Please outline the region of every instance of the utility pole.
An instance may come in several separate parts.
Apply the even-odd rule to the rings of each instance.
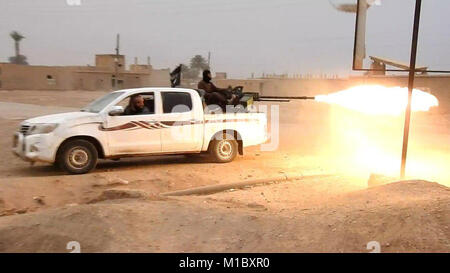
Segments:
[[[117,34],[116,39],[116,49],[115,47],[116,54],[114,60],[115,65],[114,66],[114,84],[113,89],[116,90],[117,90],[118,78],[118,69],[119,57],[120,39],[120,34]]]
[[[405,114],[404,133],[403,138],[403,142],[402,155],[400,176],[402,180],[405,178],[407,153],[409,136],[409,131],[411,115],[411,107],[413,90],[416,70],[416,65],[417,49],[419,29],[420,22],[421,6],[422,0],[416,0],[415,12],[414,19],[413,33],[411,49],[411,53],[409,73],[408,90],[408,102]]]
[[[208,67],[210,68],[211,54],[211,52],[208,52]]]
[[[366,0],[358,0],[356,10],[357,8],[357,18],[358,24],[355,30],[357,34],[357,39],[355,39],[354,50],[354,58],[353,69],[359,69],[363,68],[363,62],[366,57],[366,33],[367,13],[369,6]]]
[[[356,13],[356,19],[357,23],[355,27],[355,34],[356,38],[354,42],[353,63],[353,70],[359,69],[363,69],[363,62],[366,56],[366,49],[365,45],[366,41],[366,30],[367,12],[369,7],[368,0],[357,0],[357,4],[333,4],[330,0],[330,3],[336,10],[347,13]]]

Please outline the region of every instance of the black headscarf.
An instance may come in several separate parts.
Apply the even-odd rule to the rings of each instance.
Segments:
[[[210,70],[204,70],[203,73],[203,81],[206,81],[204,82],[209,83],[211,81],[211,77],[208,75],[211,73]]]

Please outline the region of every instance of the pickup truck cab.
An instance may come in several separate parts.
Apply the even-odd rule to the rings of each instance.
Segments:
[[[267,116],[263,113],[251,112],[229,113],[212,113],[208,111],[198,91],[192,89],[172,88],[141,88],[115,91],[98,98],[80,111],[42,116],[23,121],[20,125],[19,131],[14,134],[13,152],[24,160],[33,162],[38,161],[56,164],[66,172],[74,174],[86,173],[95,168],[98,159],[116,159],[124,157],[169,154],[187,154],[208,152],[215,162],[223,163],[232,161],[238,153],[242,155],[244,147],[264,143],[267,139]],[[148,110],[147,114],[125,115],[124,110],[131,97],[137,94],[141,95]]]

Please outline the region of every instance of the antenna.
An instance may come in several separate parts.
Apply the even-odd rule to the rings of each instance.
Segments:
[[[116,46],[115,51],[116,49],[116,55],[119,55],[120,43],[120,34],[117,34],[116,39]]]
[[[118,79],[117,81],[118,75],[118,69],[119,57],[120,39],[120,34],[117,34],[116,39],[116,45],[115,52],[116,50],[116,55],[114,59],[114,66],[113,89],[117,89],[117,87]]]

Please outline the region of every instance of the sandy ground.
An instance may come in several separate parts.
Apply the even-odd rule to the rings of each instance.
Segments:
[[[450,252],[450,202],[449,177],[445,167],[450,161],[450,117],[429,113],[415,116],[414,137],[411,153],[427,159],[435,170],[423,176],[411,176],[413,180],[366,188],[370,170],[362,170],[351,160],[351,156],[336,153],[342,145],[335,142],[334,110],[329,106],[314,102],[294,102],[280,106],[280,133],[279,146],[275,151],[265,152],[256,147],[245,149],[245,155],[228,164],[211,164],[206,157],[165,156],[125,159],[118,161],[101,161],[95,171],[86,175],[74,176],[67,175],[51,166],[43,164],[30,165],[15,157],[10,150],[12,135],[22,120],[28,117],[80,108],[105,92],[56,91],[0,91],[0,124],[3,128],[0,135],[0,252],[68,252],[65,245],[70,241],[79,241],[83,252],[334,252],[368,252],[366,246],[369,241],[379,241],[382,252]],[[199,196],[161,197],[160,193],[203,186],[274,177],[298,177],[289,181]],[[438,183],[424,181],[417,178],[427,179]]]

